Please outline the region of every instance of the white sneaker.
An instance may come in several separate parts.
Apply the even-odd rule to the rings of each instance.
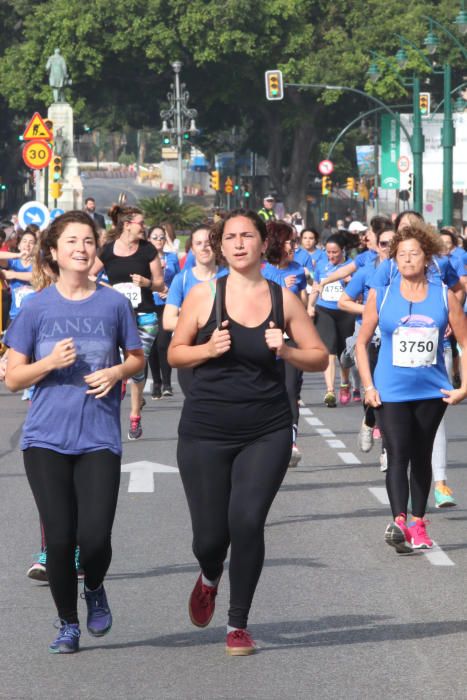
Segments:
[[[382,472],[386,472],[388,467],[387,460],[387,453],[385,449],[383,449],[383,451],[380,456],[380,471]]]
[[[295,444],[293,444],[292,449],[291,457],[288,466],[288,468],[292,468],[296,467],[301,460],[302,459],[302,455],[301,453]]]
[[[358,436],[358,447],[362,452],[367,453],[371,450],[374,444],[373,432],[373,428],[366,425],[364,420],[363,420]]]

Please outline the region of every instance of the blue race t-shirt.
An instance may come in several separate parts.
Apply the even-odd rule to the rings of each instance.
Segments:
[[[77,358],[73,366],[52,371],[42,380],[36,384],[30,409],[25,420],[20,448],[42,447],[66,454],[78,454],[105,449],[121,455],[121,436],[120,419],[121,385],[119,381],[102,400],[86,394],[89,388],[82,377],[97,370],[120,364],[120,349],[129,350],[140,349],[141,345],[133,313],[126,298],[114,290],[101,286],[85,300],[73,301],[64,298],[53,285],[36,294],[24,307],[7,330],[5,344],[34,361],[40,360],[49,355],[58,341],[72,336],[77,352]]]
[[[164,274],[164,282],[167,287],[170,288],[173,279],[180,271],[179,259],[176,253],[168,252],[161,252],[159,255]],[[166,299],[161,298],[158,292],[153,292],[154,303],[158,306],[165,305]]]
[[[314,268],[312,256],[304,249],[298,246],[294,253],[294,260],[298,263],[304,268],[308,269],[312,274]]]
[[[186,265],[183,270],[176,275],[173,280],[167,297],[166,303],[181,308],[183,302],[191,288],[196,285],[203,282],[194,276],[193,268],[186,269]],[[228,268],[219,268],[214,277],[212,278],[213,280],[228,274]]]
[[[183,268],[183,270],[187,270],[190,269],[196,265],[196,260],[194,255],[192,249],[190,249],[187,254]]]
[[[313,270],[319,263],[320,265],[321,261],[327,262],[327,257],[326,252],[322,249],[315,249],[314,253],[309,254],[312,260]]]
[[[338,301],[340,296],[344,290],[344,284],[342,280],[338,280],[329,284],[325,285],[316,303],[316,306],[337,310],[338,308]],[[334,265],[329,262],[326,256],[326,261],[322,261],[316,266],[314,276],[315,282],[319,283],[323,279],[325,279],[338,269],[348,264],[348,260],[338,265]]]
[[[11,297],[10,318],[14,319],[17,315],[21,307],[23,301],[26,296],[34,291],[30,283],[16,279],[10,279],[9,284],[11,291]],[[13,260],[8,260],[7,269],[22,273],[27,272],[32,272],[32,265],[24,266],[21,259],[11,259]]]
[[[294,260],[288,264],[287,268],[278,268],[269,263],[267,263],[262,267],[261,272],[264,278],[275,282],[281,286],[287,288],[285,280],[289,275],[295,275],[296,279],[295,283],[287,289],[296,295],[298,295],[307,285],[305,273],[303,266]]]
[[[366,250],[356,256],[353,260],[357,267],[357,268],[361,268],[375,261],[379,254],[374,250]]]

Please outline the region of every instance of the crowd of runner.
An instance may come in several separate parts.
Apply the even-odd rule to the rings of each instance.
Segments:
[[[467,397],[467,327],[464,306],[467,287],[467,251],[453,226],[435,230],[417,212],[407,211],[393,217],[375,216],[369,222],[343,221],[325,235],[304,225],[300,214],[276,218],[273,196],[267,196],[260,212],[242,210],[220,213],[191,231],[183,258],[172,226],[164,221],[147,228],[140,208],[116,204],[108,213],[113,224],[106,232],[91,210],[67,212],[54,220],[44,232],[30,226],[0,252],[3,281],[10,309],[0,370],[8,388],[30,402],[21,441],[26,473],[40,515],[40,553],[27,572],[30,578],[48,581],[58,614],[58,634],[48,649],[55,654],[79,651],[78,578],[84,578],[88,633],[100,637],[110,630],[113,619],[103,582],[112,557],[111,532],[117,504],[122,447],[119,409],[128,385],[131,406],[127,439],[136,441],[143,436],[144,387],[149,378],[151,400],[158,401],[173,397],[172,368],[185,398],[179,425],[177,459],[193,526],[193,552],[201,568],[189,600],[189,618],[202,628],[210,623],[228,549],[230,594],[226,643],[228,655],[253,654],[256,645],[247,628],[249,610],[264,562],[264,528],[267,515],[288,468],[296,467],[303,457],[299,448],[299,410],[304,372],[322,372],[323,405],[330,409],[361,402],[363,416],[356,440],[361,452],[369,452],[377,441],[381,446],[379,465],[384,474],[392,515],[383,539],[400,554],[433,547],[424,518],[433,481],[436,508],[455,507],[456,500],[447,482],[447,442],[443,415],[447,407]]]

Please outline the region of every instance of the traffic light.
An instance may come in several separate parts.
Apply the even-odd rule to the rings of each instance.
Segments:
[[[271,70],[265,72],[266,96],[269,101],[278,100],[282,100],[284,96],[283,85],[283,81],[282,72],[279,70]]]
[[[162,139],[163,146],[170,146],[171,144],[171,139],[169,134],[165,134]]]
[[[210,172],[210,185],[212,189],[218,191],[220,188],[220,172],[216,170]]]
[[[52,198],[54,199],[58,199],[62,194],[62,183],[60,182],[52,182],[50,186],[50,193]]]
[[[53,161],[52,170],[53,180],[56,181],[60,180],[62,177],[62,158],[59,156],[54,156]]]
[[[7,185],[3,183],[0,183],[0,191],[6,191],[7,189]]]
[[[249,185],[247,184],[246,183],[243,187],[243,197],[247,199],[250,197]]]
[[[326,176],[322,177],[322,195],[327,196],[331,192],[332,188],[332,180],[329,176]]]
[[[187,141],[189,140],[191,135],[189,131],[185,131],[183,134],[183,138],[186,142]]]
[[[323,215],[322,220],[324,221],[328,221],[329,219],[329,214],[328,212],[324,212]]]
[[[355,178],[351,177],[348,177],[346,181],[346,189],[352,192],[354,192],[356,188],[356,182]]]
[[[430,112],[431,93],[427,92],[421,92],[419,96],[419,104],[421,116],[429,116]]]
[[[414,177],[412,173],[409,173],[408,178],[408,189],[409,193],[413,189]]]

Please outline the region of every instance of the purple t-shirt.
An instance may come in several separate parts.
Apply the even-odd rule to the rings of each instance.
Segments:
[[[77,350],[77,359],[71,367],[51,371],[44,379],[36,384],[30,409],[25,420],[20,448],[42,447],[66,454],[78,454],[107,449],[118,455],[122,452],[120,420],[121,383],[117,383],[105,398],[99,399],[85,393],[89,388],[82,377],[99,369],[120,364],[120,349],[129,350],[140,349],[141,345],[133,313],[128,301],[123,295],[106,287],[98,286],[95,292],[84,300],[72,301],[64,298],[53,284],[31,298],[8,328],[5,344],[35,361],[49,355],[58,341],[72,336]]]

